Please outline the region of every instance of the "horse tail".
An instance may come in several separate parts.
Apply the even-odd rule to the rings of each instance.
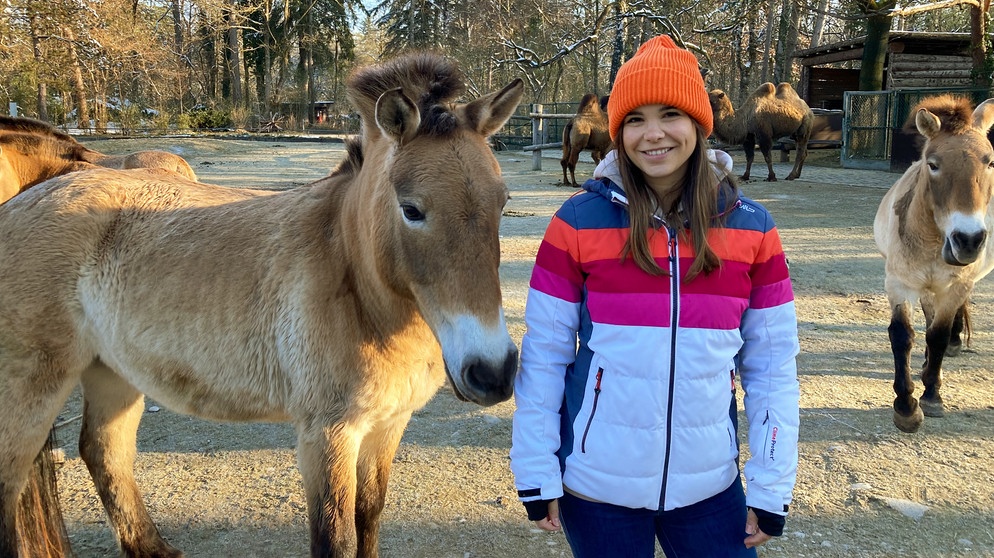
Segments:
[[[68,533],[63,519],[58,496],[56,474],[56,465],[53,455],[54,428],[44,446],[35,459],[27,484],[19,500],[16,519],[17,533],[21,555],[30,558],[64,558],[74,556],[70,547]]]
[[[970,318],[969,303],[969,298],[966,303],[964,303],[962,307],[964,343],[969,348],[972,335],[972,326]]]

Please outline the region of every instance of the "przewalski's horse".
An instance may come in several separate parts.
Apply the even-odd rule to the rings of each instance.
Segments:
[[[607,96],[600,99],[593,93],[587,93],[582,98],[575,116],[569,120],[563,130],[563,141],[561,164],[563,172],[563,185],[569,185],[578,186],[575,177],[575,169],[581,152],[585,149],[590,149],[594,164],[599,163],[613,147],[609,132],[608,119],[605,109],[607,101]]]
[[[143,505],[133,474],[137,426],[144,410],[143,393],[178,411],[225,421],[292,421],[296,427],[298,460],[307,501],[312,556],[377,556],[379,523],[392,459],[412,412],[425,404],[448,378],[458,399],[489,406],[511,397],[518,352],[505,326],[499,279],[499,223],[509,193],[486,139],[512,115],[524,92],[521,79],[464,105],[453,102],[464,91],[463,76],[451,60],[432,54],[414,54],[352,73],[346,85],[350,101],[363,118],[362,137],[349,143],[347,158],[327,177],[306,186],[274,193],[199,184],[160,170],[91,170],[59,177],[36,186],[0,206],[0,452],[0,556],[32,555],[27,537],[42,532],[42,521],[14,510],[56,416],[77,383],[85,398],[79,446],[125,556],[181,556],[161,537]]]
[[[52,137],[56,141],[80,145],[83,151],[79,155],[80,159],[103,167],[119,169],[148,168],[160,168],[176,172],[194,181],[198,180],[195,172],[184,158],[171,152],[159,150],[145,150],[119,155],[108,155],[78,144],[72,136],[50,124],[42,121],[21,117],[13,117],[0,115],[0,130]]]
[[[944,355],[959,353],[961,332],[970,332],[967,306],[974,283],[994,269],[994,243],[989,239],[994,221],[994,208],[991,203],[994,180],[994,150],[986,135],[994,122],[994,99],[989,99],[973,110],[970,101],[946,95],[923,100],[911,111],[917,130],[925,139],[921,156],[886,193],[878,209],[874,223],[874,239],[885,260],[885,287],[892,313],[888,330],[895,363],[894,423],[903,432],[916,432],[924,422],[924,415],[939,417],[945,413],[941,396],[941,366]],[[911,374],[910,356],[915,333],[911,321],[911,306],[919,299],[926,319],[925,360],[921,375],[924,392],[916,402]]]
[[[7,131],[0,129],[0,204],[13,197],[22,191],[55,176],[82,169],[95,168],[93,164],[87,162],[87,149],[74,141],[66,141],[52,136],[14,131]]]

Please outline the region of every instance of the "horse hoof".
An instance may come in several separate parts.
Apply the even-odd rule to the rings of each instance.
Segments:
[[[945,357],[956,357],[961,353],[962,349],[962,344],[958,344],[954,345],[955,344],[950,343],[947,347],[945,351]]]
[[[907,433],[915,433],[920,429],[924,422],[924,415],[920,405],[915,405],[914,410],[907,416],[901,414],[895,410],[893,417],[893,421],[896,427],[901,431]]]
[[[905,417],[895,412],[893,419],[895,426],[901,431],[907,433],[915,433],[920,429],[924,422],[924,416],[919,408],[916,413],[909,417]]]
[[[940,417],[944,417],[944,406],[941,398],[927,399],[923,397],[919,401],[920,407],[925,416],[938,418]]]

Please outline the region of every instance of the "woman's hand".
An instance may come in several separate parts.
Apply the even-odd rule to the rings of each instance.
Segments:
[[[749,536],[745,538],[744,543],[747,548],[751,548],[761,546],[771,539],[772,537],[761,530],[758,525],[758,517],[752,509],[748,509],[745,531]]]
[[[561,525],[558,510],[558,500],[553,500],[549,503],[548,510],[548,515],[542,519],[534,522],[539,529],[552,532],[561,530]]]

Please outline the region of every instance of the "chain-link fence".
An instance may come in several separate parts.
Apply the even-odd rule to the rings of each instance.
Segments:
[[[848,91],[844,93],[843,143],[841,153],[841,165],[846,168],[885,170],[903,172],[918,156],[918,149],[914,134],[904,133],[902,129],[914,106],[927,97],[947,93],[969,97],[976,105],[990,96],[990,90],[983,88],[951,89],[945,88],[928,88],[870,92]]]

